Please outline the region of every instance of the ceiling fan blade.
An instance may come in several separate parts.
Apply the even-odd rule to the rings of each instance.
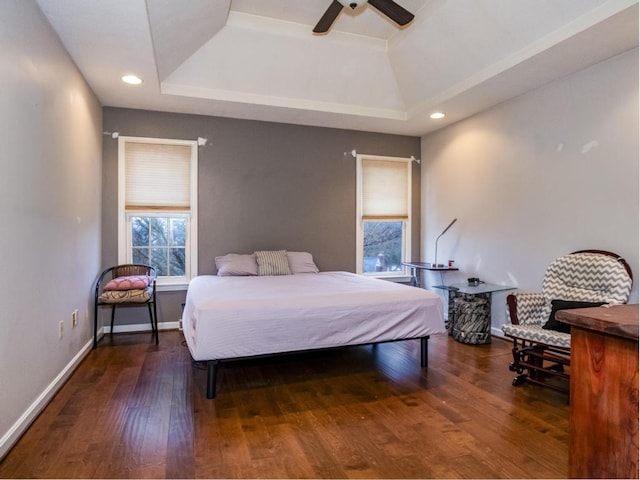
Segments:
[[[326,33],[334,22],[342,10],[344,6],[336,0],[333,0],[313,30],[314,33]]]
[[[403,26],[414,20],[414,15],[392,0],[369,0],[369,3],[375,8],[399,25]]]

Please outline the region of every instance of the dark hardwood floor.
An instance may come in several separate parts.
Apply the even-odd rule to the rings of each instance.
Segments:
[[[116,335],[112,344],[105,337],[0,464],[0,478],[443,478],[566,478],[568,461],[568,403],[563,395],[531,385],[512,387],[509,369],[511,343],[494,338],[492,345],[474,346],[460,344],[445,336],[433,336],[429,343],[429,369],[419,369],[419,341],[410,341],[239,361],[221,365],[217,399],[208,401],[205,396],[205,370],[193,365],[180,331],[161,332],[159,346],[154,345],[149,334]]]

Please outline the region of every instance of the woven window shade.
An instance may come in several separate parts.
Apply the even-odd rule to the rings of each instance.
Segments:
[[[191,147],[187,145],[159,144],[131,142],[125,142],[125,209],[130,210],[140,209],[185,211],[190,209],[190,181]]]
[[[362,209],[362,219],[367,220],[388,220],[405,221],[409,219],[409,192],[408,188],[409,174],[407,163],[403,161],[373,160],[363,159],[362,164]]]

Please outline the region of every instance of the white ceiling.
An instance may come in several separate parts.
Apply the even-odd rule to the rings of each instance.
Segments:
[[[368,4],[354,11],[345,8],[327,35],[314,35],[312,29],[332,0],[94,0],[36,0],[103,105],[210,115],[413,135],[422,135],[553,80],[638,46],[638,0],[396,0],[416,16],[413,22],[401,29]],[[137,73],[145,82],[134,88],[119,81],[124,73]],[[439,109],[447,115],[440,121],[430,120],[429,114]]]

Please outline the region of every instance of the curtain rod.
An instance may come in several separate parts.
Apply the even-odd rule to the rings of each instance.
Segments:
[[[121,132],[113,132],[103,131],[103,135],[110,135],[113,139],[117,139],[119,137],[120,133]],[[206,146],[208,139],[206,138],[201,137],[197,137],[197,142],[198,146]]]
[[[344,154],[345,158],[346,156],[350,155],[354,158],[356,158],[358,154],[356,150],[354,149],[349,152],[344,152]],[[411,157],[409,157],[411,161],[416,163],[420,165],[421,164],[421,160],[420,159],[416,159],[412,154]]]

